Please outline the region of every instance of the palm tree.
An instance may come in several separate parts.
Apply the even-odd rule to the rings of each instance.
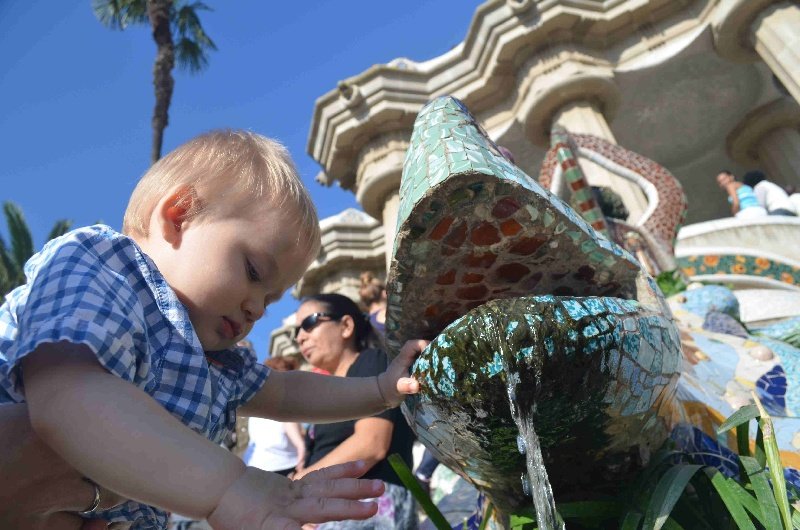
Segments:
[[[203,29],[197,12],[211,9],[200,1],[189,3],[184,0],[92,0],[92,8],[95,15],[102,24],[112,29],[124,30],[130,25],[149,23],[157,49],[153,72],[153,82],[155,89],[155,105],[152,118],[153,138],[151,152],[151,163],[155,163],[161,156],[164,130],[168,124],[168,113],[174,86],[172,73],[176,60],[179,67],[195,74],[208,66],[208,50],[216,50],[216,46]]]
[[[10,238],[11,245],[10,250],[0,235],[0,294],[5,295],[15,288],[25,283],[24,266],[34,252],[32,236],[19,207],[12,202],[6,201],[3,206]],[[71,221],[65,220],[58,220],[48,236],[47,241],[66,233],[71,228]]]

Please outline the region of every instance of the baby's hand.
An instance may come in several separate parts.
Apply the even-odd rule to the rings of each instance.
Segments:
[[[207,519],[215,530],[253,529],[268,530],[300,530],[305,523],[321,523],[331,521],[369,518],[377,512],[377,504],[373,502],[362,502],[357,499],[377,498],[384,493],[384,484],[378,480],[362,480],[356,479],[369,469],[364,461],[341,464],[315,471],[296,481],[292,481],[280,475],[248,467],[242,476],[228,488],[214,511]]]
[[[383,396],[391,407],[399,405],[407,394],[416,394],[419,390],[419,383],[413,378],[408,376],[410,368],[418,354],[430,343],[425,340],[409,340],[404,344],[399,353],[390,364],[385,372],[378,376],[379,385]]]

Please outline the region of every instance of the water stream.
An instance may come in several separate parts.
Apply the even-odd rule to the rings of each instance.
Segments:
[[[551,485],[544,464],[539,439],[534,429],[531,412],[519,406],[516,397],[516,387],[520,382],[519,374],[507,371],[509,404],[512,416],[519,430],[518,449],[526,455],[527,474],[521,477],[525,493],[532,496],[537,522],[538,530],[565,530],[565,524],[557,513]]]

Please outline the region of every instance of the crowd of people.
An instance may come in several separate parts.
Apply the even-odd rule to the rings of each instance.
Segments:
[[[789,216],[794,217],[800,215],[800,195],[794,187],[782,187],[768,180],[763,172],[758,170],[749,171],[744,174],[741,181],[737,180],[734,174],[727,170],[723,170],[717,175],[716,179],[719,186],[727,194],[733,216],[740,219],[750,219],[767,216]]]

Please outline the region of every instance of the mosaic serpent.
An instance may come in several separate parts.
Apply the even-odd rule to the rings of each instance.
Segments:
[[[512,407],[529,416],[541,441],[541,450],[555,494],[562,500],[587,489],[613,485],[639,468],[641,456],[658,447],[670,433],[659,411],[675,391],[681,359],[680,339],[667,304],[650,276],[628,252],[604,237],[573,210],[505,159],[460,101],[447,97],[431,101],[418,115],[403,171],[394,259],[390,273],[387,339],[390,352],[408,338],[434,339],[413,367],[423,391],[405,403],[404,411],[418,437],[444,463],[482,489],[503,512],[528,503],[520,479],[526,464],[519,450]],[[599,219],[588,219],[597,228]]]

